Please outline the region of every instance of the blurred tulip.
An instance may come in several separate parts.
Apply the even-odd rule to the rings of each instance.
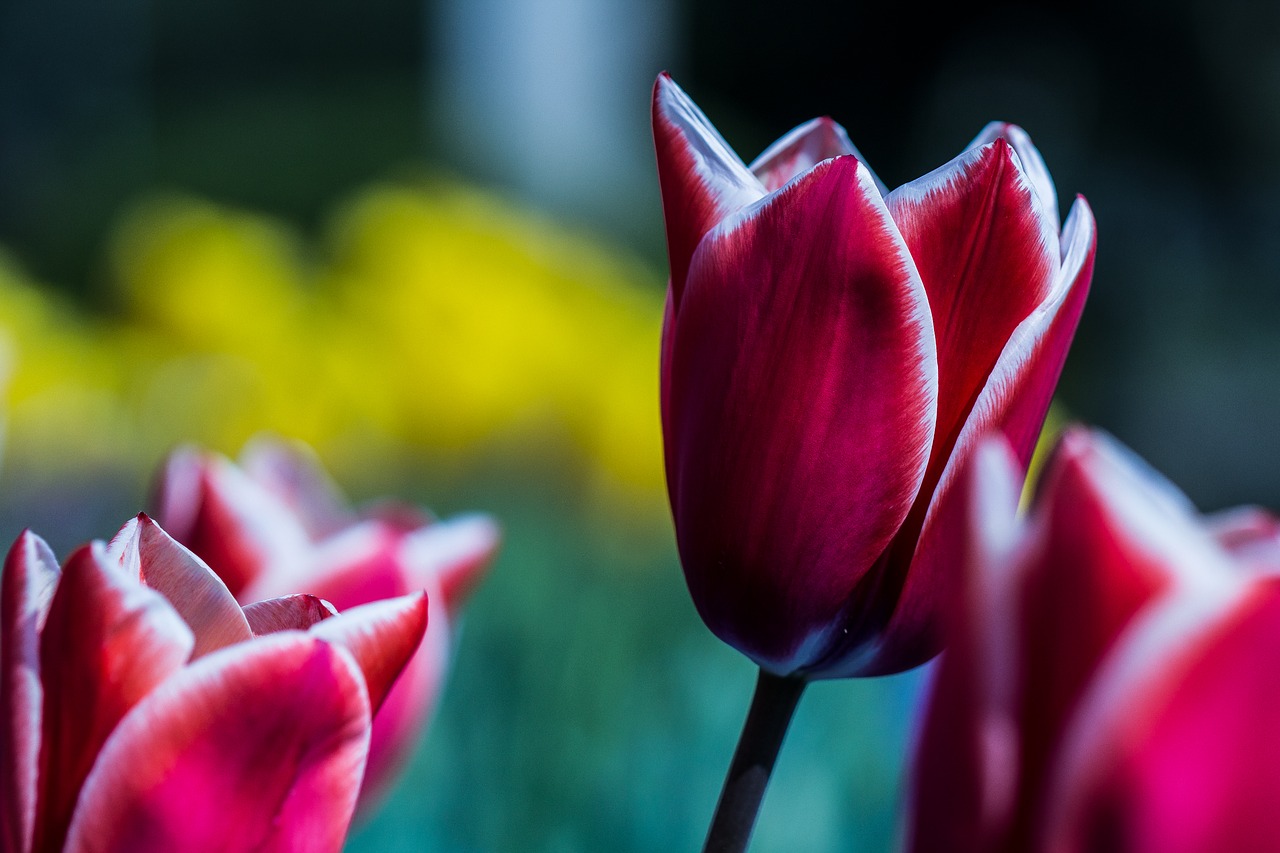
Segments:
[[[420,593],[336,614],[314,596],[293,596],[241,608],[209,568],[144,515],[130,522],[109,545],[99,541],[77,550],[61,569],[40,537],[25,531],[10,551],[0,583],[0,707],[4,722],[0,767],[0,849],[14,853],[58,851],[336,851],[341,848],[356,802],[368,752],[371,717],[423,638],[427,620],[427,599]]]
[[[939,651],[939,611],[953,596],[957,535],[955,473],[985,431],[1000,430],[1010,441],[1025,472],[1082,309],[1092,271],[1096,230],[1088,205],[1078,197],[1060,232],[1055,190],[1039,154],[1020,127],[992,123],[951,164],[887,193],[838,125],[826,118],[810,121],[778,140],[748,168],[673,80],[663,74],[654,87],[653,121],[671,270],[662,348],[661,395],[668,487],[682,562],[693,601],[710,629],[774,675],[819,678],[888,673],[918,665]]]
[[[970,523],[962,548],[966,569],[947,651],[933,685],[916,761],[909,849],[915,851],[1183,853],[1280,849],[1280,737],[1280,672],[1273,663],[1280,644],[1280,577],[1262,571],[1223,534],[1222,518],[1202,519],[1179,492],[1107,438],[1081,431],[1067,433],[1049,466],[1028,520],[1012,520],[1020,483],[1015,460],[997,440],[980,448],[963,483]],[[1235,515],[1237,521],[1265,516],[1250,509]]]
[[[248,602],[295,593],[309,593],[332,603],[339,610],[424,589],[430,603],[430,619],[423,645],[392,690],[374,724],[371,749],[360,807],[363,813],[385,792],[411,752],[433,709],[451,657],[454,627],[462,604],[492,560],[500,537],[490,517],[475,515],[440,522],[407,505],[385,504],[359,515],[346,502],[310,452],[301,444],[260,438],[246,446],[240,466],[219,455],[186,448],[174,452],[165,463],[154,503],[157,517],[173,536],[207,561],[239,601]]]

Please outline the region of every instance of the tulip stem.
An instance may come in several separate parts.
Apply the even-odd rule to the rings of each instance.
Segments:
[[[703,850],[707,853],[741,853],[747,848],[761,803],[781,745],[806,682],[801,678],[776,676],[761,669],[748,714],[721,793]]]

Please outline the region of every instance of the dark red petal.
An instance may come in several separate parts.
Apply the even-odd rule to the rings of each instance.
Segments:
[[[164,486],[156,504],[156,518],[174,538],[193,551],[219,575],[233,595],[238,595],[271,564],[290,558],[308,545],[310,540],[298,517],[286,504],[223,457],[186,451],[171,456],[163,478]]]
[[[891,193],[886,201],[921,274],[931,307],[937,343],[939,384],[938,419],[924,494],[931,494],[973,405],[1016,328],[1046,300],[1060,266],[1057,221],[1047,222],[1012,148],[1001,139],[989,145],[967,152],[937,171],[901,187]]]
[[[241,454],[241,464],[250,477],[290,508],[311,538],[317,539],[337,532],[353,520],[353,512],[341,492],[322,466],[314,451],[302,442],[260,436],[248,442]]]
[[[309,630],[312,635],[343,646],[351,652],[363,673],[374,714],[380,708],[388,692],[422,641],[428,622],[428,599],[423,592],[393,599],[374,602],[349,609],[334,617],[316,624]]]
[[[255,636],[287,630],[306,630],[317,623],[338,613],[332,604],[314,595],[306,594],[294,594],[256,602],[245,607],[243,613]]]
[[[936,412],[936,365],[927,300],[908,253],[866,168],[851,156],[827,161],[707,237],[694,257],[671,351],[667,453],[679,545],[692,597],[711,630],[770,670],[785,674],[809,662],[840,628],[832,619],[902,522],[921,482]]]
[[[431,586],[433,578],[443,598],[443,604],[449,613],[456,616],[461,606],[478,585],[495,556],[500,543],[500,530],[491,517],[477,514],[453,518],[427,526],[406,536],[401,546],[403,559],[410,575],[421,588]]]
[[[1091,278],[1096,241],[1094,219],[1083,199],[1077,201],[1064,230],[1065,263],[1047,298],[1013,332],[962,427],[931,498],[921,495],[927,506],[918,541],[903,541],[897,558],[905,569],[910,554],[904,587],[875,663],[863,674],[882,674],[916,666],[935,655],[941,646],[937,631],[939,615],[954,595],[954,545],[957,528],[964,523],[955,488],[956,475],[983,436],[997,430],[1011,443],[1021,471],[1026,471],[1082,312]],[[901,537],[912,535],[907,524]],[[919,501],[914,512],[922,512]]]
[[[1018,157],[1023,170],[1043,209],[1047,220],[1056,224],[1059,220],[1056,189],[1042,156],[1032,142],[1028,134],[1020,127],[1014,124],[999,121],[989,123],[967,147],[978,148],[993,142],[997,139],[1003,139],[1013,148]]]
[[[194,646],[193,634],[164,597],[133,579],[108,560],[103,543],[82,547],[68,560],[51,603],[41,639],[40,659],[44,696],[39,802],[35,835],[35,850],[59,850],[81,787],[104,742],[126,712],[186,664]]]
[[[101,758],[86,782],[67,840],[66,851],[139,850],[210,851],[339,851],[352,814],[368,748],[370,712],[360,672],[347,652],[307,635],[287,631],[212,653],[176,675],[134,709],[103,747]]]
[[[663,204],[671,272],[670,290],[674,307],[678,312],[689,265],[695,249],[707,232],[726,217],[766,195],[764,187],[728,145],[702,112],[666,73],[657,78],[653,94],[652,118],[659,182]]]
[[[771,193],[823,160],[842,155],[851,155],[866,164],[865,158],[855,148],[843,127],[828,117],[820,117],[800,125],[776,141],[751,163],[749,168]],[[876,182],[882,194],[888,194],[886,189],[877,177]]]
[[[0,718],[4,721],[3,740],[0,746],[0,848],[8,853],[30,850],[35,817],[43,696],[40,677],[39,639],[59,577],[59,569],[53,554],[42,539],[29,531],[24,531],[15,542],[6,559],[0,583]]]
[[[253,634],[241,608],[224,583],[206,564],[178,542],[146,515],[140,515],[125,526],[136,525],[136,537],[142,580],[149,587],[163,594],[193,631],[196,641],[193,657],[199,657],[224,646],[250,639]]]

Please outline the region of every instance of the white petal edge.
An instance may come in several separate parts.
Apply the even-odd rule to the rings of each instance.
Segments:
[[[1049,328],[1075,286],[1086,286],[1077,280],[1094,238],[1094,220],[1087,203],[1080,197],[1072,207],[1063,236],[1068,240],[1066,261],[1053,282],[1045,299],[1014,329],[965,421],[936,488],[924,522],[926,528],[932,523],[938,504],[936,497],[952,486],[952,482],[958,474],[958,461],[966,458],[971,447],[981,438],[1000,411],[1033,354],[1038,343]]]
[[[659,77],[656,107],[665,121],[680,133],[686,144],[686,149],[694,159],[695,169],[705,188],[717,201],[723,217],[758,200],[767,194],[765,187],[724,139],[701,110],[674,80],[664,74]]]
[[[967,148],[981,147],[999,138],[1005,138],[1015,150],[1032,185],[1049,218],[1056,224],[1060,221],[1060,217],[1056,188],[1041,154],[1031,140],[1029,135],[1020,126],[1005,122],[995,121],[988,124],[969,144]]]
[[[983,145],[969,148],[947,163],[920,177],[900,186],[891,192],[887,198],[891,202],[900,198],[913,205],[925,205],[930,195],[947,192],[972,164],[983,158],[996,143],[992,142]],[[1041,250],[1054,259],[1062,258],[1059,223],[1055,206],[1052,217],[1040,200],[1039,193],[1027,172],[1016,148],[1010,142],[1008,149],[1018,185],[1028,193],[1039,228],[1041,240]]]

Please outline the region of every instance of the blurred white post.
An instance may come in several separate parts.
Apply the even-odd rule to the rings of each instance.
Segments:
[[[436,41],[427,52],[434,92],[427,105],[432,129],[448,156],[468,173],[510,187],[531,200],[582,221],[604,218],[627,231],[636,211],[627,208],[638,197],[656,203],[649,123],[649,95],[654,77],[677,53],[672,43],[673,0],[427,0],[434,14],[428,25]]]

